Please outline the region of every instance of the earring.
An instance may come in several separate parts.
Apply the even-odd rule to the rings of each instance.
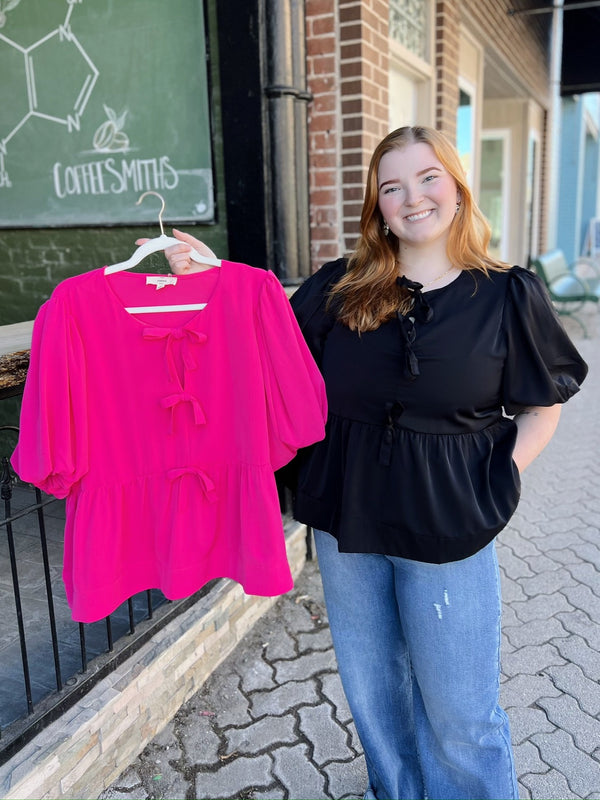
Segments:
[[[388,236],[390,231],[390,228],[388,222],[385,220],[384,219],[383,226],[383,231],[385,236]]]
[[[459,211],[461,206],[460,202],[457,202],[455,212],[456,215]]]

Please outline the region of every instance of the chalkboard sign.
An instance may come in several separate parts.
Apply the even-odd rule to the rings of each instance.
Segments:
[[[199,0],[4,0],[0,4],[0,227],[38,227],[117,224],[143,224],[156,221],[157,205],[149,200],[136,207],[137,198],[145,191],[157,191],[166,199],[165,221],[212,221],[214,217],[213,178],[203,3]]]

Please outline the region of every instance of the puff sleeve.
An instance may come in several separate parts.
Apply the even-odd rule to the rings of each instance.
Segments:
[[[503,404],[507,414],[514,415],[527,406],[548,406],[565,402],[578,391],[588,371],[588,367],[567,335],[545,288],[539,277],[534,272],[514,266],[509,277],[503,323],[507,346],[507,356],[503,376]]]
[[[319,366],[321,365],[322,352],[325,340],[335,321],[333,314],[329,313],[326,307],[330,289],[344,274],[346,270],[346,260],[342,258],[324,265],[301,285],[291,298],[291,305],[303,335],[312,354]]]
[[[34,322],[30,360],[21,407],[19,440],[10,461],[20,478],[59,498],[66,497],[72,487],[88,469],[87,432],[85,416],[85,358],[81,339],[75,323],[61,301],[52,296],[40,309]]]
[[[298,450],[324,438],[327,406],[324,382],[299,328],[284,290],[274,274],[268,272],[261,290],[258,307],[257,331],[264,378],[270,457],[273,470],[281,468],[292,459]]]

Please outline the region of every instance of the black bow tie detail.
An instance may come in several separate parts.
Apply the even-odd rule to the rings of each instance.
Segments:
[[[385,408],[386,414],[386,426],[383,432],[379,453],[379,463],[385,466],[389,466],[391,462],[394,441],[399,424],[400,418],[404,410],[403,406],[399,401],[387,403]]]
[[[420,322],[427,323],[433,318],[433,311],[422,292],[423,286],[421,283],[407,279],[404,275],[396,279],[396,282],[399,287],[407,289],[411,294],[413,298],[413,307],[410,313],[413,316]]]
[[[416,337],[415,321],[422,323],[429,323],[433,317],[433,311],[421,291],[424,286],[420,283],[410,280],[403,276],[396,279],[398,286],[406,289],[412,294],[413,306],[409,313],[405,315],[398,312],[397,316],[405,343],[405,374],[410,380],[414,380],[420,373],[418,361],[412,347]]]

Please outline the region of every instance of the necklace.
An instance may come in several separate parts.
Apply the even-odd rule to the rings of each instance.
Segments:
[[[447,275],[448,274],[455,268],[453,264],[449,268],[435,278],[428,282],[423,284],[423,288],[424,288],[436,282]]]
[[[454,269],[456,268],[452,265],[442,273],[433,279],[425,283],[421,284],[423,289],[440,280],[448,274]]]

